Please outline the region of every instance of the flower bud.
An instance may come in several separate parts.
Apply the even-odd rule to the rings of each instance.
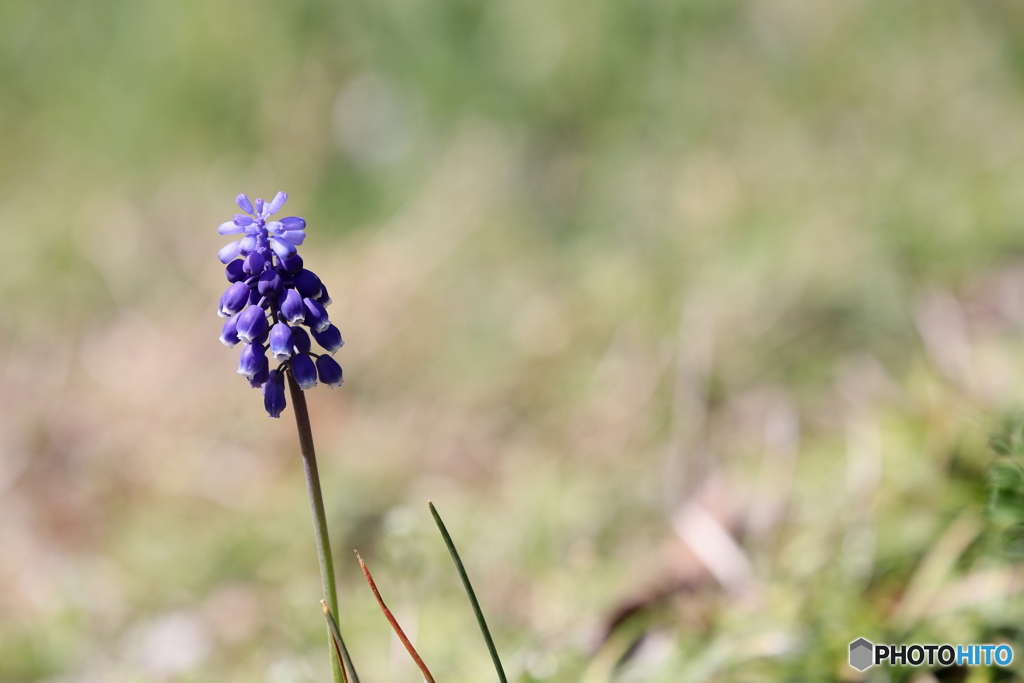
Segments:
[[[246,256],[256,249],[258,241],[255,235],[247,235],[239,241],[239,253]]]
[[[266,345],[268,341],[269,337],[269,328],[260,335],[254,339],[251,343],[259,345]]]
[[[291,371],[296,381],[302,390],[307,390],[316,386],[317,380],[317,371],[313,361],[306,353],[301,353],[294,356],[291,362]]]
[[[238,315],[236,314],[226,320],[222,328],[220,339],[221,343],[229,347],[235,346],[239,341],[236,328]]]
[[[289,324],[295,325],[304,321],[305,313],[305,309],[301,297],[297,291],[293,289],[288,289],[281,303],[281,313]]]
[[[308,297],[304,299],[305,317],[305,324],[311,328],[314,332],[320,332],[326,329],[330,324],[327,312],[322,305]]]
[[[280,322],[274,325],[271,330],[269,336],[270,352],[278,362],[283,362],[292,356],[294,344],[292,330],[287,324]]]
[[[240,241],[236,241],[228,244],[221,248],[218,252],[218,258],[222,263],[227,264],[236,258],[240,253]]]
[[[220,224],[218,227],[218,233],[221,235],[228,235],[240,233],[244,231],[244,227],[237,224],[237,221],[231,221]]]
[[[303,262],[302,257],[297,254],[281,260],[281,264],[285,271],[286,272],[293,275],[301,271],[303,267]]]
[[[269,372],[268,378],[266,382],[263,386],[264,404],[269,416],[277,419],[286,406],[286,404],[283,375],[276,369]]]
[[[265,356],[264,356],[259,370],[249,379],[249,383],[252,388],[261,388],[267,380],[269,375],[269,362]]]
[[[226,265],[225,274],[229,282],[233,283],[242,281],[246,279],[246,275],[243,269],[243,261],[235,259]]]
[[[343,382],[343,371],[339,364],[330,356],[322,355],[316,359],[316,366],[320,381],[325,384],[333,388],[340,386]]]
[[[295,254],[296,252],[295,246],[281,238],[277,237],[270,237],[269,239],[270,247],[278,257],[282,259],[287,258]]]
[[[336,353],[344,344],[341,334],[337,327],[330,323],[325,330],[319,332],[315,330],[311,334],[318,344],[332,354]]]
[[[257,306],[251,306],[241,313],[238,319],[236,326],[237,334],[240,340],[249,344],[268,330],[268,326],[264,310]]]
[[[275,197],[271,202],[268,208],[267,215],[273,215],[284,205],[288,198],[288,195],[284,192],[278,192]]]
[[[286,218],[281,218],[279,222],[282,223],[286,230],[301,230],[305,228],[306,224],[305,220],[299,217],[284,217]]]
[[[268,362],[265,355],[265,351],[263,346],[258,344],[247,344],[243,348],[239,358],[239,364],[237,372],[249,378],[254,377],[264,363]]]
[[[311,271],[303,269],[293,276],[293,283],[296,290],[304,297],[316,297],[320,295],[322,287],[319,277]]]
[[[254,208],[252,204],[245,194],[239,194],[236,198],[236,204],[244,211],[251,214],[254,213]]]
[[[295,347],[299,353],[309,353],[311,349],[311,345],[310,338],[306,331],[302,327],[296,326],[291,327],[293,338],[293,342]]]
[[[250,275],[256,275],[260,274],[265,270],[266,260],[262,254],[257,251],[254,251],[245,258],[243,268],[244,272]]]
[[[258,290],[263,296],[274,297],[279,296],[282,290],[282,280],[276,270],[271,269],[264,272],[260,277],[258,284]]]
[[[245,307],[249,300],[249,287],[242,282],[235,282],[229,286],[220,299],[220,303],[218,313],[221,317],[227,317],[235,314],[239,312]]]

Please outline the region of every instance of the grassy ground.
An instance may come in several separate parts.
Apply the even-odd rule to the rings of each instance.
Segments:
[[[0,215],[5,253],[0,289],[0,681],[327,681],[328,673],[315,553],[291,414],[269,421],[217,338],[216,299],[225,284],[214,256],[233,195],[290,192],[290,209],[310,222],[304,258],[331,288],[347,384],[309,395],[344,605],[339,621],[365,681],[418,680],[368,593],[350,549],[358,548],[439,681],[490,680],[489,659],[425,501],[435,501],[461,550],[514,681],[699,681],[860,680],[846,664],[846,645],[861,635],[875,642],[1014,642],[1020,651],[1023,573],[1004,547],[1006,518],[986,514],[989,439],[1024,401],[1024,12],[1008,0],[808,3],[760,0],[396,0],[292,3],[30,2],[0,3]],[[871,669],[865,680],[932,680],[919,670]],[[1001,672],[938,671],[939,680],[1000,681]]]

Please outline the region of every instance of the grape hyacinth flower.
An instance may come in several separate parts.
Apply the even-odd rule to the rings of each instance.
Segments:
[[[291,374],[304,392],[319,382],[335,388],[341,383],[341,367],[331,359],[321,362],[322,355],[311,351],[310,334],[300,326],[308,327],[314,340],[330,354],[336,353],[344,343],[339,330],[331,323],[326,307],[332,302],[319,277],[305,267],[296,249],[304,242],[306,221],[298,217],[272,218],[287,202],[287,195],[280,191],[270,203],[258,198],[254,203],[243,193],[236,198],[237,205],[245,212],[220,225],[217,231],[222,235],[238,235],[239,239],[222,248],[217,256],[226,266],[226,278],[231,283],[220,299],[217,314],[228,319],[222,328],[221,342],[230,347],[242,342],[246,345],[241,355],[238,372],[248,378],[253,387],[264,389],[265,407],[270,417],[278,417],[286,404],[283,388],[284,377]],[[268,338],[270,354],[279,365],[270,370],[266,355]],[[271,382],[275,385],[267,389],[266,382]]]
[[[242,193],[235,200],[243,212],[217,228],[221,235],[238,235],[238,239],[219,250],[218,258],[226,267],[225,274],[230,285],[219,300],[218,314],[225,319],[219,340],[228,347],[243,344],[237,372],[246,378],[252,387],[261,388],[268,416],[278,418],[286,407],[286,382],[291,395],[314,522],[314,528],[325,601],[333,615],[339,613],[332,557],[310,423],[304,392],[321,383],[334,388],[342,383],[342,369],[331,356],[344,344],[337,327],[330,322],[326,307],[332,302],[318,276],[306,268],[296,249],[305,241],[305,220],[296,216],[271,220],[287,201],[287,195],[280,191],[270,203],[258,198],[254,203]],[[350,672],[353,683],[359,682],[339,632],[329,635],[333,682],[343,683],[342,665]],[[327,352],[322,354],[313,352],[311,336]]]
[[[268,416],[278,418],[287,406],[286,391],[290,396],[297,427],[311,510],[324,599],[320,603],[328,623],[328,640],[333,683],[360,683],[334,616],[340,614],[327,522],[305,392],[322,383],[334,389],[343,383],[343,369],[332,357],[344,344],[340,331],[330,320],[327,310],[332,301],[320,278],[306,267],[296,250],[305,240],[305,220],[296,216],[270,220],[288,200],[285,192],[278,192],[270,203],[258,198],[252,203],[244,193],[236,196],[236,204],[245,212],[218,226],[219,234],[240,236],[220,250],[217,257],[224,265],[229,286],[218,302],[217,313],[224,319],[219,340],[230,348],[242,343],[237,372],[245,377],[252,387],[261,389]],[[434,506],[429,507],[460,575],[493,660],[500,683],[507,682],[492,639],[458,553]],[[382,609],[428,683],[435,680],[384,603],[364,562],[356,553],[363,572]],[[313,352],[313,341],[326,352]]]

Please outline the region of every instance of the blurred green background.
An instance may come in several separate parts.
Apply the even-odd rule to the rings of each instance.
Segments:
[[[234,213],[233,196],[291,194],[286,214],[308,219],[305,261],[331,288],[347,383],[309,395],[340,581],[342,628],[364,681],[416,682],[418,674],[388,631],[350,553],[357,547],[440,682],[494,680],[486,651],[425,503],[434,500],[459,545],[514,681],[1003,680],[1007,671],[872,669],[863,677],[846,665],[847,644],[861,635],[875,642],[1013,642],[1024,672],[1024,570],[1000,548],[1001,523],[986,512],[987,436],[1024,404],[1024,6],[1010,0],[837,0],[301,0],[289,3],[4,0],[0,5],[0,463],[0,682],[328,681],[315,551],[291,411],[272,421],[236,369],[237,351],[220,346],[215,303],[224,286],[215,227]]]

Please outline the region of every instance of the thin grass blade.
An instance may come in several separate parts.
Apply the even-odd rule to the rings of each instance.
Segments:
[[[339,660],[343,662],[343,666],[341,672],[345,683],[349,683],[349,671],[353,683],[361,683],[348,652],[338,626],[329,607],[325,601],[321,599],[320,603],[331,633]]]
[[[500,682],[508,683],[498,654],[473,588],[457,550],[440,516],[432,502],[427,501],[429,508],[455,564],[472,607],[489,651]]]

